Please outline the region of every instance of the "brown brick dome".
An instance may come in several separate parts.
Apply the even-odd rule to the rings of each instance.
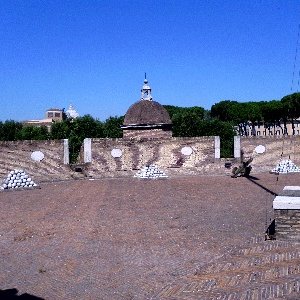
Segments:
[[[124,120],[124,126],[133,125],[155,125],[170,124],[172,123],[169,115],[166,109],[162,105],[155,101],[141,100],[131,105],[126,114]]]
[[[141,90],[142,93],[140,101],[133,104],[128,110],[125,116],[123,126],[120,127],[123,129],[123,137],[132,139],[149,138],[154,139],[163,138],[168,138],[172,137],[172,123],[169,115],[166,109],[162,105],[157,102],[153,100],[151,93],[151,89],[146,78],[145,78],[143,86]]]

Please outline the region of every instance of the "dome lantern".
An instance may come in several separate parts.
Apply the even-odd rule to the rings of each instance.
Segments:
[[[172,123],[169,115],[166,109],[160,104],[152,99],[151,90],[150,86],[148,85],[148,81],[145,76],[144,84],[141,91],[142,93],[141,99],[129,107],[126,113],[123,124],[124,125],[120,127],[123,129],[123,138],[154,138],[171,137],[172,133],[171,129],[172,127]]]
[[[148,81],[145,77],[143,88],[142,86],[141,93],[142,93],[141,97],[141,100],[145,100],[152,101],[151,89],[149,85],[148,86]]]

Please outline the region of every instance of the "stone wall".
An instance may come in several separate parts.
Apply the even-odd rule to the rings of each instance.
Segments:
[[[82,157],[88,158],[85,162],[91,163],[87,169],[87,174],[92,177],[113,176],[131,176],[145,166],[154,164],[163,170],[168,174],[203,174],[224,173],[224,163],[219,158],[219,154],[215,150],[215,142],[218,146],[219,137],[196,137],[194,138],[177,138],[155,139],[134,139],[130,140],[122,139],[91,139],[91,144],[87,138],[84,145],[92,145],[87,146]],[[192,151],[191,155],[186,155],[181,152],[184,147],[190,147]]]
[[[68,162],[68,148],[65,140],[48,140],[44,141],[16,141],[0,142],[0,180],[5,178],[10,171],[16,169],[22,169],[37,182],[53,180],[62,180],[71,178],[71,174]],[[31,154],[35,151],[42,151],[45,157],[40,161],[35,161],[31,158]]]
[[[300,243],[300,210],[278,209],[279,210],[274,210],[274,215],[276,222],[276,239],[279,240],[288,240],[299,241]]]
[[[182,138],[168,137],[170,138],[150,139],[86,139],[81,154],[82,163],[88,163],[85,175],[95,177],[132,176],[146,165],[155,164],[169,175],[175,176],[179,174],[185,175],[210,174],[230,174],[231,170],[224,167],[226,161],[238,165],[239,158],[231,159],[220,159],[220,142],[219,137],[204,137]],[[0,142],[0,179],[6,176],[8,172],[14,169],[24,169],[35,181],[59,180],[71,178],[75,176],[70,169],[68,163],[68,153],[65,139],[55,141],[24,141]],[[255,156],[252,165],[252,172],[270,172],[281,159],[290,159],[300,167],[300,136],[289,136],[285,137],[268,136],[266,137],[235,137],[235,152],[236,156],[243,150],[245,159],[251,156],[256,146],[261,145],[266,147],[265,153]],[[46,157],[39,162],[31,160],[31,153],[38,150],[42,151]],[[184,147],[189,147],[193,150],[189,156],[182,153]],[[110,152],[115,149],[117,154],[121,153],[120,157]]]
[[[123,138],[129,139],[133,138],[137,139],[146,138],[171,138],[172,136],[172,131],[170,130],[157,129],[147,130],[140,130],[136,129],[134,130],[126,129],[128,130],[123,130]]]
[[[280,195],[275,197],[273,203],[276,233],[276,239],[281,240],[287,240],[300,241],[300,186],[286,186]]]
[[[253,166],[252,172],[267,172],[272,170],[281,159],[290,159],[294,163],[300,167],[300,136],[261,136],[259,137],[240,137],[240,150],[244,152],[244,157],[247,158],[251,156],[256,146],[261,145],[265,146],[266,150],[263,154],[256,155],[251,165]],[[239,148],[238,145],[235,145],[235,150]]]

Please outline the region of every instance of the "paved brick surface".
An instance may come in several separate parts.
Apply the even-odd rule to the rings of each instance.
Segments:
[[[27,293],[46,299],[164,299],[206,299],[199,295],[195,298],[171,291],[169,297],[166,292],[170,287],[177,286],[179,290],[189,284],[199,285],[203,284],[201,276],[209,276],[219,282],[224,272],[230,272],[231,281],[227,284],[224,280],[221,296],[234,298],[225,288],[235,288],[239,281],[246,286],[239,293],[247,291],[255,265],[255,255],[260,252],[271,252],[270,256],[258,257],[258,262],[263,266],[265,275],[268,269],[265,265],[277,260],[281,261],[279,272],[290,278],[295,286],[299,285],[298,269],[292,274],[288,270],[291,259],[298,260],[299,252],[278,250],[273,246],[268,250],[265,245],[274,245],[281,242],[263,242],[266,221],[272,218],[272,203],[275,193],[279,193],[285,185],[299,185],[300,174],[280,175],[277,182],[277,176],[269,174],[260,174],[251,181],[245,178],[233,178],[222,176],[206,176],[176,177],[163,180],[145,181],[134,178],[119,179],[87,180],[42,184],[40,189],[24,191],[0,192],[0,290],[17,288],[20,293]],[[245,272],[244,279],[232,278],[237,270]],[[286,288],[291,293],[295,292],[287,280]],[[247,258],[246,251],[253,251],[253,257]],[[270,289],[277,289],[271,280]],[[286,296],[273,293],[277,298]],[[272,278],[275,270],[268,272]],[[237,260],[237,266],[231,265]],[[246,299],[255,299],[245,295]],[[264,286],[267,294],[268,287]]]
[[[234,299],[238,300],[245,299],[261,300],[266,299],[299,299],[300,293],[300,244],[285,242],[274,241],[264,242],[260,241],[241,249],[232,251],[231,255],[224,256],[200,268],[192,275],[183,277],[166,287],[157,295],[156,299]]]

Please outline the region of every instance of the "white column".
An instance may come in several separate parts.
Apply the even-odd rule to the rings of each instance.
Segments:
[[[215,159],[220,159],[220,138],[219,136],[215,136],[215,146],[214,144],[215,148]]]
[[[63,148],[64,146],[64,164],[69,164],[69,146],[68,139],[64,139],[63,142],[64,140]]]
[[[85,138],[84,141],[84,163],[90,163],[92,161],[91,144],[91,138]]]
[[[240,140],[240,136],[234,136],[234,158],[240,158],[241,154],[241,147]]]

